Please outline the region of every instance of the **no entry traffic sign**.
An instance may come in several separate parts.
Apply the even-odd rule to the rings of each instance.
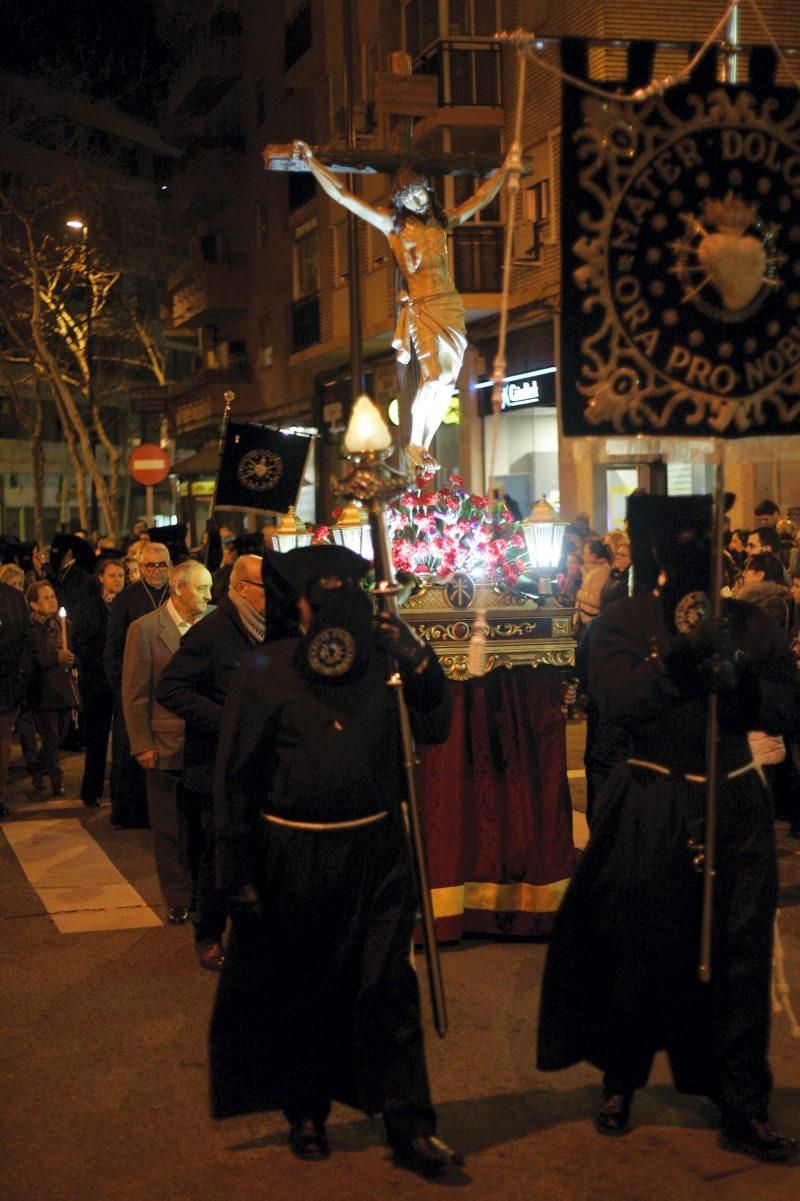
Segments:
[[[170,460],[165,451],[155,444],[142,444],[131,453],[128,462],[128,471],[133,480],[142,485],[149,486],[157,485],[165,479],[169,473],[170,467]]]

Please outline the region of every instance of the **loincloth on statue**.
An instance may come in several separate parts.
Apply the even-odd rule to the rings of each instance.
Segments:
[[[459,293],[452,288],[411,299],[406,291],[399,292],[397,298],[399,312],[392,343],[396,351],[396,360],[401,363],[409,363],[412,341],[418,359],[423,380],[435,380],[439,375],[439,356],[443,348],[447,350],[460,367],[467,345],[463,304]]]

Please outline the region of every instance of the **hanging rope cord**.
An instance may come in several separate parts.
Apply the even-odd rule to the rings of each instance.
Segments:
[[[540,69],[588,94],[606,101],[613,100],[620,103],[641,103],[658,94],[662,94],[674,86],[686,82],[712,45],[723,35],[727,24],[738,4],[743,2],[749,5],[764,35],[793,84],[800,89],[800,78],[793,69],[788,58],[774,36],[756,0],[733,0],[693,57],[677,75],[665,77],[630,93],[612,92],[565,72],[558,66],[538,56],[535,51],[543,49],[546,42],[560,39],[538,36],[521,29],[497,34],[496,39],[513,45]],[[618,39],[620,45],[625,39]]]

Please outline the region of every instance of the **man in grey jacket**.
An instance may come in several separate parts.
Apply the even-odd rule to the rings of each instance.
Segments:
[[[170,597],[166,604],[132,623],[127,631],[122,678],[122,704],[132,754],[145,770],[149,814],[160,886],[168,909],[167,918],[171,924],[184,924],[188,919],[192,890],[190,873],[178,854],[177,788],[183,766],[184,744],[184,722],[161,706],[156,699],[156,690],[161,674],[179,647],[181,638],[208,610],[212,583],[210,573],[199,563],[188,561],[172,568],[169,579]]]

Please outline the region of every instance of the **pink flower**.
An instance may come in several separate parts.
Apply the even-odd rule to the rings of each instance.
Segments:
[[[328,526],[322,525],[315,529],[312,537],[312,541],[314,544],[328,541],[330,537],[330,529]]]

